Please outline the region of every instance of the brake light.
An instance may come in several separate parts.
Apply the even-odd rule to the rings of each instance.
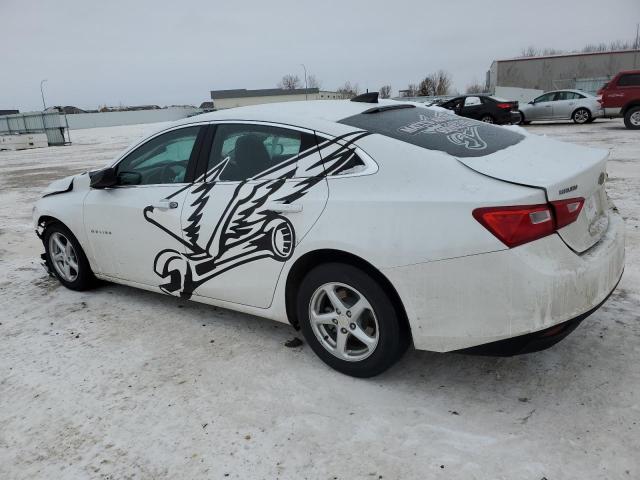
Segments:
[[[550,204],[515,206],[485,207],[475,209],[472,213],[475,219],[507,246],[511,248],[545,237],[576,220],[584,203],[584,199],[580,198],[552,202]]]
[[[584,198],[575,198],[564,200],[550,202],[554,210],[556,222],[556,230],[575,222],[578,217],[584,204]]]
[[[513,106],[511,103],[498,103],[497,106],[498,108],[507,110],[511,110]]]

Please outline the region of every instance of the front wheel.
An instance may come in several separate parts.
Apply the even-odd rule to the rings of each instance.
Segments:
[[[46,227],[43,234],[43,241],[45,248],[46,260],[48,268],[58,279],[67,288],[80,291],[87,290],[95,285],[95,278],[91,269],[89,263],[83,250],[74,235],[64,226],[60,223],[54,223]]]
[[[626,128],[631,129],[640,129],[640,106],[630,108],[626,113],[625,112],[624,121]]]
[[[366,378],[382,373],[397,361],[407,348],[409,339],[409,332],[384,289],[366,273],[350,264],[328,263],[316,267],[307,274],[300,285],[297,297],[297,313],[303,335],[313,350],[326,364],[347,375]]]
[[[572,117],[573,121],[577,124],[583,124],[587,123],[591,119],[591,115],[590,111],[584,108],[579,108],[573,113]]]

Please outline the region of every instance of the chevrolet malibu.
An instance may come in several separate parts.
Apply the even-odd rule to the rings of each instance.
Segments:
[[[100,279],[206,303],[292,324],[325,363],[344,374],[362,377],[377,375],[395,363],[409,346],[438,352],[461,351],[505,355],[541,350],[561,340],[608,298],[620,279],[624,264],[624,226],[605,191],[607,153],[456,116],[444,110],[381,100],[370,94],[347,101],[292,102],[223,110],[182,120],[138,142],[101,170],[79,174],[52,183],[34,207],[34,228],[44,244],[46,265],[64,286],[74,290],[87,290]]]

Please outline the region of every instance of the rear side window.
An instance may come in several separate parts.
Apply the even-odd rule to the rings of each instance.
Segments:
[[[618,86],[640,86],[640,74],[625,74],[620,77],[617,83]]]
[[[311,135],[299,131],[270,126],[246,124],[222,124],[217,127],[208,163],[208,171],[225,162],[224,167],[219,175],[219,180],[230,181],[244,181],[269,171],[280,165],[284,167],[302,151],[315,145],[315,138]]]
[[[488,155],[518,143],[524,139],[523,135],[500,127],[461,117],[439,110],[415,107],[411,108],[392,109],[369,114],[363,113],[343,119],[339,123],[345,124],[371,132],[383,135],[427,149],[441,151],[459,157],[476,157]]]

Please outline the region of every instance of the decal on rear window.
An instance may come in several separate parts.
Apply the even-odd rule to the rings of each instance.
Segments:
[[[525,137],[521,134],[493,125],[465,118],[443,111],[421,108],[382,111],[374,114],[360,114],[343,119],[340,123],[364,129],[370,132],[383,135],[428,149],[442,151],[458,157],[469,157],[484,156],[518,143]]]

